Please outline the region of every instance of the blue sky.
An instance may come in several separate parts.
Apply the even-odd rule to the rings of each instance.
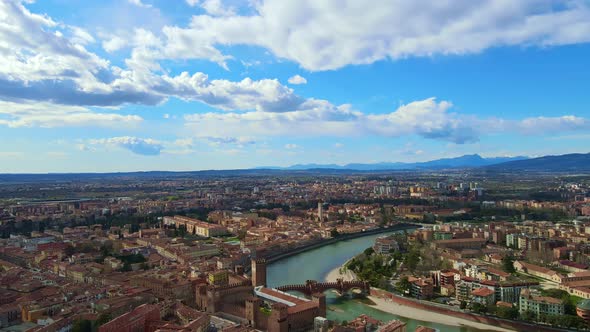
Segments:
[[[590,2],[581,0],[455,1],[434,4],[430,1],[353,1],[339,2],[319,0],[140,0],[98,1],[53,0],[41,1],[0,0],[0,129],[0,172],[97,172],[116,171],[230,169],[303,163],[337,163],[393,161],[420,161],[478,153],[484,156],[542,155],[589,151],[590,129]]]

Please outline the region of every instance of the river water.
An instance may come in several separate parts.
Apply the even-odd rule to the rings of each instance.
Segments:
[[[290,284],[303,284],[307,280],[324,281],[327,274],[332,270],[344,264],[347,260],[373,245],[375,239],[385,234],[376,234],[349,240],[341,241],[286,258],[268,265],[267,274],[267,284],[271,287]],[[407,331],[413,331],[419,325],[427,326],[444,332],[451,331],[472,332],[481,330],[465,327],[456,327],[424,321],[415,320],[390,314],[373,308],[356,300],[345,297],[338,297],[334,292],[326,291],[328,308],[327,315],[328,319],[341,321],[345,320],[350,321],[363,313],[383,321],[398,319],[407,323]]]

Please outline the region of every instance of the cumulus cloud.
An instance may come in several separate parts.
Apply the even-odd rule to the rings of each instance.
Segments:
[[[217,146],[230,144],[241,148],[247,145],[251,145],[256,143],[256,141],[249,137],[240,137],[198,137],[201,139],[208,141],[211,146]]]
[[[136,29],[130,41],[113,35],[102,46],[108,51],[116,51],[128,42],[135,46],[129,59],[124,60],[127,68],[112,66],[108,61],[86,50],[82,44],[92,42],[92,36],[80,29],[74,29],[78,37],[68,39],[56,29],[60,26],[49,17],[32,13],[17,1],[0,2],[0,16],[7,29],[0,29],[0,48],[5,54],[0,65],[0,97],[6,100],[26,100],[66,105],[107,107],[118,106],[130,103],[150,105],[157,105],[172,97],[202,102],[221,109],[232,110],[240,109],[245,110],[281,111],[294,108],[303,101],[291,89],[282,85],[275,79],[254,80],[246,78],[238,82],[226,80],[211,80],[205,73],[183,73],[177,76],[159,75],[154,72],[162,70],[156,60],[170,57],[162,47],[160,39],[151,32],[144,29]]]
[[[559,117],[540,117],[526,118],[518,124],[517,129],[526,134],[537,134],[556,130],[563,131],[587,130],[590,126],[590,121],[587,119],[570,115]]]
[[[101,82],[95,78],[104,70],[108,69],[108,62],[92,53],[87,51],[82,44],[91,40],[90,35],[80,30],[74,29],[76,38],[69,39],[59,30],[59,24],[47,16],[30,13],[19,1],[1,1],[0,6],[0,19],[3,28],[0,29],[0,50],[2,50],[2,60],[0,64],[0,70],[1,76],[0,91],[6,92],[10,91],[10,83],[19,82],[28,82],[46,79],[67,79],[73,81],[82,90],[99,90],[103,88]]]
[[[236,14],[236,9],[230,6],[226,6],[221,0],[203,0],[201,7],[209,14],[215,16],[230,16]]]
[[[303,77],[297,74],[293,76],[288,79],[288,83],[295,85],[306,84],[307,82],[307,80]]]
[[[294,61],[309,70],[330,70],[353,64],[366,64],[388,58],[396,59],[414,56],[423,56],[476,53],[491,47],[510,45],[526,45],[549,46],[590,42],[590,5],[587,1],[567,0],[525,0],[517,1],[489,0],[477,2],[459,0],[436,3],[427,0],[411,1],[377,0],[369,3],[361,0],[343,3],[325,0],[265,0],[255,2],[255,14],[235,14],[220,16],[211,14],[194,16],[188,27],[165,27],[167,38],[166,45],[177,52],[193,48],[192,55],[213,54],[218,45],[234,45],[243,44],[260,46],[272,51],[276,56]]]
[[[297,109],[305,100],[297,95],[291,89],[282,85],[275,79],[264,79],[256,81],[249,78],[236,82],[225,80],[210,80],[205,73],[196,73],[190,76],[186,71],[175,77],[164,77],[160,80],[153,83],[153,90],[165,95],[172,95],[186,100],[199,101],[223,110],[254,110],[272,112],[282,112]]]
[[[109,36],[107,39],[103,40],[102,45],[103,49],[110,53],[117,51],[123,48],[127,45],[127,40],[119,36],[116,36],[112,35],[114,36]]]
[[[88,144],[93,145],[100,145],[110,147],[117,147],[125,149],[130,151],[136,154],[150,156],[159,155],[163,148],[163,145],[159,141],[152,139],[146,139],[134,137],[126,136],[121,137],[117,137],[97,139],[88,140]]]
[[[125,60],[126,68],[112,66],[109,62],[86,50],[79,40],[90,43],[92,36],[81,30],[77,30],[78,38],[67,39],[60,34],[52,33],[59,25],[48,17],[32,13],[17,1],[0,2],[0,15],[7,18],[4,24],[10,29],[0,29],[0,49],[6,50],[7,55],[0,64],[0,98],[7,100],[25,100],[66,105],[105,107],[119,106],[131,103],[149,105],[157,105],[172,97],[201,102],[220,109],[229,110],[253,110],[279,112],[295,109],[305,100],[295,94],[292,89],[283,85],[276,79],[253,80],[249,78],[236,82],[220,79],[211,79],[204,73],[199,72],[192,74],[184,72],[176,76],[154,73],[163,70],[156,60],[176,57],[168,53],[171,49],[162,48],[161,39],[146,29],[135,29],[130,41],[114,35],[102,43],[105,50],[113,52],[129,44],[134,46],[130,58]]]
[[[188,27],[166,26],[158,33],[139,28],[124,36],[109,35],[102,41],[105,51],[113,52],[129,46],[132,54],[125,61],[126,68],[121,68],[87,50],[84,45],[95,39],[82,28],[68,27],[74,34],[68,40],[60,29],[61,24],[47,16],[32,13],[18,1],[0,2],[0,16],[6,29],[0,29],[0,48],[4,53],[0,68],[0,97],[7,99],[25,99],[67,105],[98,106],[119,106],[129,103],[157,105],[172,97],[201,102],[223,110],[254,110],[268,112],[285,112],[303,109],[307,101],[274,79],[253,80],[248,78],[238,82],[211,79],[204,73],[185,73],[170,77],[158,62],[162,60],[206,59],[227,67],[226,61],[233,57],[219,51],[218,45],[246,44],[266,47],[280,57],[291,59],[312,70],[335,69],[349,64],[368,63],[385,58],[477,52],[492,46],[517,44],[554,45],[583,42],[590,40],[590,10],[585,2],[561,1],[559,6],[539,0],[508,2],[490,0],[476,4],[469,2],[453,1],[435,5],[417,2],[395,3],[384,1],[367,6],[366,2],[348,2],[346,6],[329,2],[313,1],[268,0],[255,3],[254,14],[245,16],[239,11],[218,17],[210,13],[194,16]],[[222,6],[222,1],[201,1],[199,5],[209,7]],[[306,82],[303,77],[296,75],[289,80],[293,84]]]
[[[137,115],[122,115],[114,113],[110,113],[94,112],[84,107],[67,105],[60,105],[44,102],[34,103],[22,101],[16,102],[4,101],[0,101],[0,125],[3,125],[14,128],[21,127],[35,127],[50,128],[70,126],[83,127],[91,127],[126,128],[135,126],[142,122],[143,118]]]
[[[88,44],[93,43],[96,41],[94,37],[87,31],[86,30],[79,27],[73,26],[69,26],[70,30],[72,31],[73,35],[71,39],[72,43],[77,44],[84,45]]]
[[[192,7],[199,6],[208,14],[214,16],[228,16],[236,14],[236,7],[226,5],[223,0],[186,0],[187,4]]]
[[[152,6],[148,4],[144,4],[141,0],[128,0],[128,2],[139,7],[147,8],[151,8]]]
[[[396,111],[388,114],[370,114],[366,116],[366,120],[369,125],[371,131],[384,136],[400,136],[406,134],[416,134],[426,138],[441,139],[457,143],[468,143],[478,141],[478,134],[467,119],[461,117],[448,111],[453,105],[445,100],[437,103],[434,97],[426,100],[413,102],[399,107]]]
[[[264,112],[231,113],[225,114],[215,113],[193,114],[185,117],[189,126],[197,127],[204,135],[209,130],[224,134],[238,134],[248,132],[271,136],[331,136],[344,137],[367,134],[391,137],[414,134],[429,138],[433,138],[463,143],[477,140],[477,136],[467,123],[455,114],[448,111],[452,104],[446,101],[437,102],[433,97],[426,100],[409,103],[388,114],[366,114],[353,110],[350,105],[343,105],[337,106],[323,100],[310,99],[301,104],[297,110],[282,113]]]
[[[589,6],[584,2],[529,0],[513,2],[490,0],[479,3],[455,1],[425,5],[418,1],[399,3],[384,1],[367,6],[365,2],[349,1],[346,6],[324,1],[269,0],[257,2],[251,15],[245,16],[242,11],[194,16],[188,27],[166,26],[159,33],[139,28],[124,36],[110,35],[102,40],[104,49],[111,52],[130,47],[130,55],[120,68],[84,48],[95,39],[86,31],[62,24],[45,15],[31,13],[20,1],[0,1],[0,50],[3,56],[0,66],[0,98],[6,103],[23,104],[28,110],[12,105],[0,111],[0,124],[13,127],[24,126],[103,125],[108,126],[137,124],[142,120],[140,116],[119,114],[97,108],[115,108],[127,104],[159,105],[171,97],[203,103],[227,112],[211,112],[186,116],[187,126],[195,129],[204,137],[223,138],[217,144],[227,137],[302,135],[327,136],[375,135],[389,137],[412,135],[458,143],[476,142],[482,133],[513,131],[531,135],[545,129],[554,132],[588,129],[588,119],[573,116],[532,118],[523,120],[485,119],[454,113],[450,102],[430,99],[408,103],[387,114],[362,113],[348,105],[335,105],[325,100],[302,97],[276,79],[244,79],[240,81],[213,79],[203,72],[170,75],[160,64],[161,60],[207,59],[225,67],[231,56],[220,51],[218,45],[246,44],[265,47],[280,57],[290,59],[311,70],[335,69],[350,64],[368,63],[387,58],[472,53],[499,45],[555,45],[584,42],[590,39]],[[304,81],[303,77],[296,75],[290,83]]]
[[[204,113],[185,116],[188,128],[199,130],[201,134],[234,135],[253,133],[262,136],[280,136],[299,137],[320,136],[343,137],[366,135],[389,137],[395,137],[416,135],[424,138],[442,140],[458,144],[473,143],[478,141],[481,135],[493,133],[515,132],[527,135],[545,134],[550,127],[552,133],[579,130],[590,130],[590,122],[586,119],[573,116],[528,118],[521,120],[509,120],[490,118],[483,119],[472,116],[458,114],[451,111],[452,103],[429,98],[421,101],[417,101],[402,105],[392,112],[384,114],[367,114],[353,110],[349,105],[336,106],[326,101],[316,100],[309,100],[302,104],[299,110],[281,113],[261,112],[229,113]]]

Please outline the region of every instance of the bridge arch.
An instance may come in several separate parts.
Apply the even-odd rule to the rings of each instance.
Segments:
[[[313,280],[307,280],[305,284],[284,285],[276,288],[279,290],[284,291],[295,291],[300,292],[306,295],[310,296],[315,293],[322,293],[330,289],[335,290],[341,294],[346,293],[354,289],[359,289],[361,293],[366,295],[370,293],[370,286],[368,282],[358,281],[345,281],[342,279],[337,279],[337,282],[320,282]]]

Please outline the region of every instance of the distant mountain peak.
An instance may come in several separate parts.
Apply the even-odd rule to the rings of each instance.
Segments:
[[[287,167],[266,167],[269,169],[297,170],[323,169],[356,170],[368,171],[377,170],[428,169],[459,168],[470,168],[486,166],[506,162],[526,159],[529,158],[524,156],[508,157],[497,157],[485,158],[478,154],[467,154],[457,157],[445,158],[424,162],[409,163],[399,162],[358,163],[352,163],[344,165],[332,164],[318,164],[314,163],[306,164],[297,164]]]
[[[488,166],[486,169],[500,171],[525,171],[548,172],[590,172],[590,153],[571,153],[573,154],[555,155],[551,155],[534,158],[530,158],[525,160],[516,160],[499,163]]]

